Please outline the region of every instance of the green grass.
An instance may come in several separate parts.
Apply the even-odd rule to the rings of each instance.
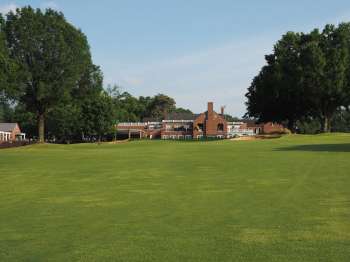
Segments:
[[[350,135],[289,136],[278,139],[234,142],[230,141],[195,142],[143,141],[112,145],[108,144],[100,145],[89,144],[75,145],[40,145],[21,148],[0,150],[0,261],[219,261],[328,261],[350,261]]]

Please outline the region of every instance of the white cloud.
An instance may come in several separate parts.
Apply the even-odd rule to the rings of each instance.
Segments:
[[[15,11],[18,6],[16,4],[12,3],[10,3],[6,4],[0,5],[0,13],[4,14],[4,15],[11,11]]]

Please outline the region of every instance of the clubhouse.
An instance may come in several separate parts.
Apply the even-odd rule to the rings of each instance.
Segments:
[[[261,134],[281,133],[285,130],[280,124],[268,123],[258,124],[253,121],[230,122],[225,120],[224,107],[221,107],[220,113],[214,112],[213,102],[208,102],[207,111],[197,115],[171,114],[161,121],[156,121],[152,120],[143,122],[133,122],[119,123],[117,126],[117,137],[160,139],[204,139],[202,138],[211,139],[209,138],[221,139],[230,138],[238,136],[253,136]]]

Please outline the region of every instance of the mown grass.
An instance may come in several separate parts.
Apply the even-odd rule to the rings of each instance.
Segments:
[[[84,144],[80,145],[40,145],[14,149],[0,150],[0,261],[263,261],[350,261],[350,135],[288,136],[280,139],[236,142],[230,141],[195,142],[142,141],[113,145]]]

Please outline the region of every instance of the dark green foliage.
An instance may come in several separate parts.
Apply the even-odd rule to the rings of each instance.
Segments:
[[[176,109],[175,104],[175,100],[172,98],[163,94],[157,94],[153,99],[151,103],[150,115],[152,118],[160,120],[166,118],[168,114]]]
[[[247,99],[247,116],[256,118],[261,121],[273,121],[281,123],[286,122],[291,130],[295,130],[297,120],[299,124],[307,119],[319,120],[321,124],[321,130],[327,132],[331,130],[331,121],[336,111],[342,106],[348,106],[350,102],[349,96],[350,84],[350,23],[344,23],[336,27],[328,24],[321,33],[316,29],[308,34],[288,32],[275,46],[273,54],[266,56],[267,65],[264,66],[257,77],[255,77],[246,95]]]
[[[37,138],[38,136],[37,120],[37,116],[33,113],[26,110],[24,106],[20,104],[19,104],[15,107],[14,111],[13,116],[10,122],[16,122],[20,124],[21,131],[26,133],[28,138]]]
[[[272,121],[281,122],[287,122],[290,129],[294,130],[296,120],[302,116],[307,109],[306,102],[301,95],[302,91],[301,81],[300,80],[302,71],[298,61],[300,53],[300,41],[301,35],[289,32],[275,45],[273,54],[266,56],[267,65],[263,67],[258,76],[254,78],[252,84],[249,88],[246,96],[248,99],[247,108],[248,106],[248,116],[256,118],[263,122]]]
[[[16,75],[17,79],[17,84],[15,88],[7,90],[7,93],[24,105],[27,110],[35,114],[39,120],[39,131],[40,141],[44,142],[44,123],[46,116],[55,106],[69,97],[72,89],[76,86],[87,66],[91,60],[89,48],[85,35],[67,22],[62,14],[50,9],[43,12],[39,9],[34,10],[30,6],[19,9],[14,13],[10,12],[7,16],[5,30],[8,48],[10,52],[10,57],[15,61],[19,68]]]
[[[332,131],[337,132],[350,132],[350,111],[343,108],[342,108],[338,110],[335,115],[331,121]]]
[[[16,85],[15,81],[16,77],[16,72],[17,68],[16,65],[9,55],[9,50],[6,44],[5,23],[5,21],[0,12],[0,99],[3,99],[5,97],[5,93],[9,92],[11,87],[13,89]]]
[[[11,122],[11,120],[13,117],[14,110],[13,109],[8,102],[0,97],[0,122]]]
[[[319,119],[317,117],[316,119],[309,117],[310,118],[298,120],[296,124],[297,124],[298,129],[297,130],[298,133],[303,134],[317,134],[321,132],[321,124]]]
[[[67,100],[57,105],[48,115],[48,128],[47,132],[50,139],[57,142],[63,142],[67,143],[90,140],[99,138],[110,131],[115,121],[115,115],[111,97],[103,90],[103,76],[99,67],[94,65],[87,66],[87,68],[77,86],[73,89],[69,100]]]
[[[107,92],[112,98],[114,107],[115,117],[117,121],[122,122],[135,122],[149,120],[155,120],[159,121],[167,117],[171,113],[192,114],[191,110],[180,108],[176,108],[174,99],[168,96],[163,94],[159,94],[155,96],[151,97],[147,96],[133,97],[130,93],[126,92],[121,92],[121,88],[115,85],[107,87]]]
[[[84,104],[82,105],[81,110],[81,117],[82,131],[85,137],[88,135],[89,137],[93,136],[98,138],[99,142],[101,139],[101,137],[109,133],[113,132],[112,129],[115,119],[113,113],[112,115],[113,109],[113,103],[111,97],[107,95],[107,93],[103,91],[99,95],[95,96],[91,99],[86,100]]]
[[[187,109],[186,109],[179,107],[180,108],[176,108],[170,112],[182,113],[189,114],[193,114],[193,112],[191,110]]]
[[[60,105],[62,106],[57,106],[48,114],[47,119],[48,119],[47,124],[47,135],[50,141],[62,143],[69,143],[77,141],[81,141],[81,131],[82,123],[81,119],[82,115],[82,110],[79,105],[72,102],[64,104]]]

